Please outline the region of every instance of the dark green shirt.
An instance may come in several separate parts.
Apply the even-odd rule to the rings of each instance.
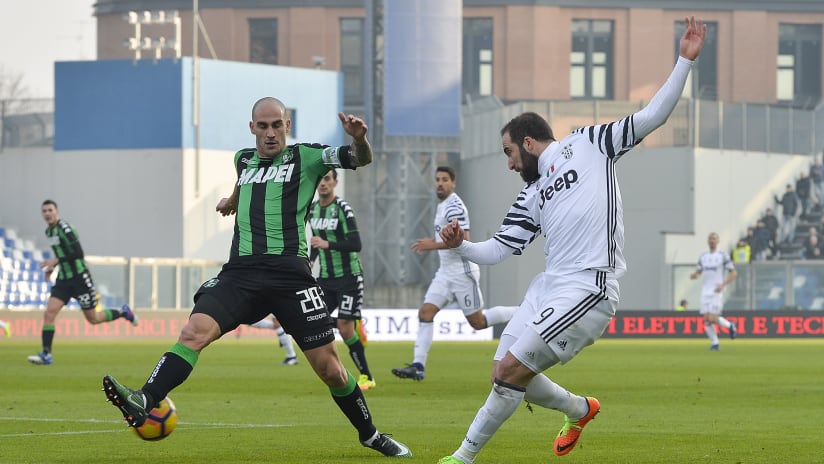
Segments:
[[[55,256],[59,260],[58,267],[58,280],[70,279],[87,271],[87,267],[84,258],[84,254],[77,235],[75,231],[69,223],[63,220],[59,220],[56,224],[47,228],[45,233],[48,238]]]
[[[261,159],[255,149],[240,150],[235,154],[234,161],[238,177],[238,201],[233,240],[230,253],[230,262],[239,257],[260,255],[293,256],[308,258],[306,234],[306,223],[310,206],[317,186],[324,175],[333,167],[354,169],[349,146],[333,147],[317,144],[298,144],[289,146],[273,159]]]
[[[361,251],[361,244],[354,212],[346,201],[336,196],[333,202],[326,206],[321,206],[320,202],[316,201],[311,204],[309,222],[313,234],[329,242],[329,249],[313,249],[312,254],[318,253],[320,268],[319,278],[329,279],[361,274],[362,272],[357,252]]]

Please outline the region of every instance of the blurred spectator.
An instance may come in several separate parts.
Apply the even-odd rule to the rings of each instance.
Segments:
[[[762,220],[758,220],[755,228],[753,232],[753,243],[751,243],[751,252],[754,260],[762,261],[766,259],[768,250],[770,246],[770,233],[768,228],[767,228]]]
[[[824,256],[822,256],[822,248],[819,239],[818,235],[810,235],[805,243],[804,254],[804,258],[810,260],[824,259]]]
[[[761,218],[764,222],[766,226],[770,231],[770,250],[773,255],[776,255],[776,245],[778,242],[778,234],[779,222],[772,209],[773,208],[767,208],[765,211],[765,215]]]
[[[819,222],[818,227],[817,226],[818,235],[823,236],[824,236],[824,215],[822,215]]]
[[[785,192],[780,200],[776,195],[775,201],[782,206],[782,216],[781,235],[780,240],[785,243],[789,243],[795,240],[796,216],[798,208],[798,198],[795,193],[791,184],[787,184]]]
[[[810,177],[814,192],[818,211],[820,212],[824,212],[824,166],[819,159],[815,158],[810,168]]]
[[[732,258],[734,263],[749,263],[751,260],[751,247],[749,243],[743,239],[740,239],[737,244],[733,250],[732,254]]]
[[[752,227],[748,227],[746,236],[740,239],[744,241],[752,247],[753,246],[754,246],[755,241],[754,232],[754,228]]]
[[[676,311],[686,311],[687,309],[687,305],[688,303],[686,299],[682,299],[679,303],[680,304],[676,307]]]
[[[809,211],[811,192],[811,183],[810,179],[805,172],[801,172],[799,178],[796,182],[796,194],[801,203],[801,218],[805,217]]]

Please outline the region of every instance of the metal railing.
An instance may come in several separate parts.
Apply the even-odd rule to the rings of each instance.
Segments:
[[[126,302],[135,309],[146,310],[171,309],[189,309],[193,306],[192,296],[202,283],[218,274],[223,263],[214,261],[166,258],[141,258],[99,257],[91,256],[86,259],[105,307],[118,307]]]
[[[644,147],[692,146],[706,148],[790,154],[809,154],[821,152],[824,146],[824,126],[824,105],[819,104],[814,110],[800,109],[778,105],[750,103],[728,103],[710,100],[681,99],[666,124],[645,138]],[[562,136],[579,127],[618,120],[643,108],[645,102],[591,100],[575,101],[527,101],[498,106],[484,106],[464,107],[464,128],[461,139],[461,152],[464,159],[496,153],[499,148],[498,131],[509,119],[522,112],[533,111],[547,118],[557,135]]]
[[[778,310],[783,309],[806,310],[824,310],[824,260],[802,260],[800,261],[763,261],[748,263],[736,263],[737,278],[725,291],[724,310]],[[672,270],[673,292],[672,309],[683,299],[688,300],[688,309],[696,309],[700,308],[701,279],[692,280],[688,277],[695,269],[695,265],[673,265]]]
[[[5,148],[15,147],[52,146],[54,135],[54,99],[1,99],[0,104],[0,152]]]

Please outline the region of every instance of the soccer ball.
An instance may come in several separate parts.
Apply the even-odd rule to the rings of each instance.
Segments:
[[[146,420],[142,426],[131,428],[138,436],[144,440],[153,441],[160,440],[170,435],[177,425],[178,419],[178,415],[174,404],[170,398],[166,397],[161,401],[157,407],[149,411]]]

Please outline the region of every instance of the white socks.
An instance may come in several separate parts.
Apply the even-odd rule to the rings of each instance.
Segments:
[[[422,366],[426,366],[427,357],[433,341],[434,327],[434,321],[426,322],[420,321],[415,345],[414,346],[414,354],[413,363],[420,363]]]
[[[256,328],[271,329],[275,330],[275,326],[274,323],[271,319],[265,318],[255,323],[251,324],[251,326]]]
[[[712,346],[718,344],[718,336],[715,330],[714,325],[714,324],[705,322],[705,332],[711,342]]]
[[[484,405],[480,408],[467,433],[460,447],[453,455],[468,464],[472,463],[477,455],[502,424],[515,412],[526,394],[523,390],[517,390],[511,386],[503,386],[496,383]]]
[[[269,329],[275,330],[279,339],[279,345],[284,348],[287,357],[291,358],[297,356],[292,341],[292,337],[284,331],[283,327],[275,327],[274,321],[268,318],[266,318],[249,325],[256,328]]]
[[[508,322],[511,319],[518,308],[517,306],[496,306],[483,311],[486,321],[487,327]]]
[[[573,394],[551,380],[545,374],[538,374],[531,380],[526,389],[525,400],[529,402],[549,409],[553,409],[561,412],[570,418],[580,418],[585,416],[588,412],[589,408],[586,398],[579,396]]]
[[[278,327],[277,332],[280,346],[284,348],[287,357],[291,358],[296,357],[296,353],[292,342],[292,338],[289,334],[284,331],[282,327]]]

